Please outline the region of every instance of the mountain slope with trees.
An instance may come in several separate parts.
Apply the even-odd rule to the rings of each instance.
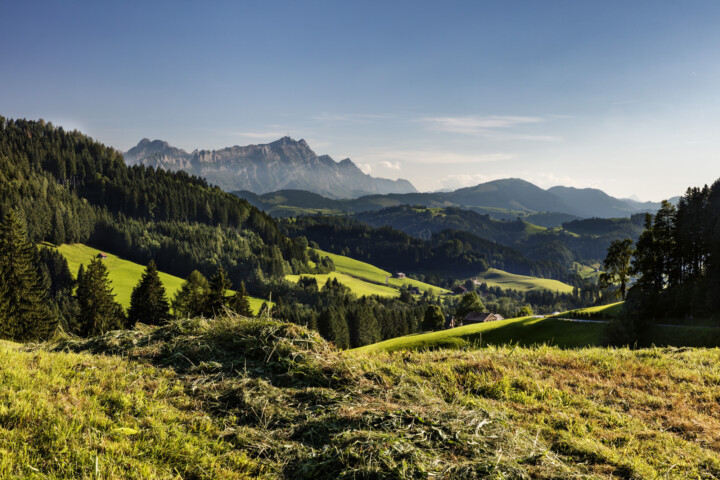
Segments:
[[[648,202],[642,203],[630,200],[611,197],[600,190],[559,187],[544,190],[529,182],[519,179],[511,178],[491,181],[471,187],[446,192],[369,195],[351,199],[324,198],[316,194],[309,195],[304,192],[285,190],[258,195],[247,191],[233,191],[236,195],[246,199],[254,205],[275,216],[292,216],[313,210],[328,213],[333,212],[356,213],[375,211],[390,207],[409,205],[433,208],[458,207],[503,220],[515,220],[519,217],[526,218],[533,223],[547,227],[554,227],[573,219],[599,217],[607,218],[629,216],[636,213],[654,212],[661,207],[659,203]]]

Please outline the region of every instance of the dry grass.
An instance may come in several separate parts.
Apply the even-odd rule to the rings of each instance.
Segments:
[[[71,395],[72,400],[47,401],[46,410],[57,413],[41,427],[45,430],[62,429],[75,445],[83,445],[85,431],[93,431],[93,418],[86,415],[101,398],[118,398],[112,404],[126,405],[126,392],[131,392],[132,404],[161,402],[166,414],[150,423],[141,411],[123,407],[117,425],[141,432],[123,437],[124,457],[106,455],[107,432],[85,447],[87,459],[98,454],[110,478],[122,478],[121,462],[171,465],[184,478],[233,478],[223,470],[231,452],[243,459],[242,475],[275,478],[553,478],[720,478],[720,350],[692,349],[625,350],[491,347],[472,351],[342,353],[302,327],[265,320],[234,318],[217,321],[183,320],[158,329],[146,327],[87,340],[63,339],[48,347],[22,352],[16,346],[3,348],[9,364],[20,358],[17,376],[32,376],[38,371],[30,359],[45,358],[41,372],[57,362],[68,366],[54,374],[55,396],[73,383],[96,394]],[[13,427],[18,438],[33,438],[38,478],[74,478],[60,467],[71,462],[71,454],[56,447],[56,440],[43,438],[41,428],[31,423]],[[183,456],[182,441],[159,443],[153,452],[167,450],[166,458],[148,456],[150,441],[157,442],[164,425],[171,425],[213,460],[214,475],[191,470],[195,457]],[[103,374],[106,383],[97,392],[71,372],[81,364]],[[23,458],[21,442],[0,443],[11,458]],[[42,391],[42,385],[30,383],[20,388],[28,397]],[[30,474],[31,470],[10,466],[3,471],[13,473]],[[5,375],[2,388],[19,384]],[[92,478],[92,470],[84,469],[80,477]],[[0,429],[8,429],[8,423],[0,416]]]

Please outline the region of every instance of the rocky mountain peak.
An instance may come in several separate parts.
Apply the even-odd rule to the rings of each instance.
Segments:
[[[392,180],[372,177],[363,173],[349,158],[337,162],[327,155],[317,156],[304,139],[296,140],[286,136],[273,142],[265,144],[232,147],[219,150],[196,150],[191,153],[175,148],[160,140],[151,141],[145,138],[125,154],[126,163],[134,163],[172,170],[181,170],[202,177],[226,190],[245,190],[259,194],[286,189],[305,190],[332,198],[355,198],[363,195],[395,193],[410,193],[418,191],[407,180]]]

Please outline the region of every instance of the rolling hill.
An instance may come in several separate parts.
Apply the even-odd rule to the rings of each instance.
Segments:
[[[579,189],[568,187],[555,187],[545,190],[521,179],[511,178],[491,181],[474,186],[447,192],[421,193],[397,193],[368,195],[350,199],[325,198],[321,195],[304,195],[299,192],[285,190],[258,195],[238,189],[232,193],[246,199],[255,206],[275,216],[293,216],[306,210],[332,212],[359,213],[406,205],[434,208],[458,207],[503,220],[514,220],[520,217],[530,217],[530,222],[547,227],[553,227],[574,219],[598,217],[606,218],[625,217],[638,213],[653,212],[660,208],[660,203],[640,202],[612,197],[597,189]]]
[[[145,266],[123,259],[107,252],[103,251],[108,256],[103,261],[108,270],[108,277],[116,295],[116,301],[125,308],[129,307],[131,294],[141,277]],[[76,275],[80,264],[87,265],[91,259],[96,257],[102,251],[82,244],[64,244],[55,248],[66,258],[71,272]],[[167,296],[170,301],[175,293],[182,285],[184,279],[159,271],[160,278],[166,290]],[[250,304],[254,312],[258,312],[264,300],[259,298],[249,297]],[[228,294],[234,294],[230,290]]]
[[[482,349],[490,345],[516,345],[525,347],[547,345],[565,349],[571,349],[600,346],[602,342],[604,325],[603,321],[576,320],[573,316],[589,316],[614,318],[620,312],[619,303],[597,307],[593,307],[562,313],[553,317],[523,317],[463,326],[439,331],[415,334],[394,338],[351,350],[364,353],[389,352],[404,350],[468,349]],[[717,328],[701,327],[654,325],[648,333],[647,345],[686,347],[720,347],[720,333]]]
[[[489,287],[499,287],[503,289],[512,289],[524,292],[543,290],[549,290],[554,292],[569,293],[573,292],[573,287],[557,280],[540,278],[509,273],[495,268],[491,268],[486,271],[479,274],[474,277],[477,281],[487,283]]]
[[[312,277],[316,279],[320,288],[328,280],[336,279],[341,283],[350,288],[352,292],[359,296],[376,295],[387,297],[399,296],[401,286],[417,287],[422,292],[428,292],[434,295],[449,293],[448,290],[409,278],[394,278],[393,274],[372,265],[342,255],[334,254],[320,250],[316,250],[321,257],[328,257],[333,261],[336,271],[325,274],[318,274],[286,275],[286,279],[292,282],[297,282],[300,277]]]

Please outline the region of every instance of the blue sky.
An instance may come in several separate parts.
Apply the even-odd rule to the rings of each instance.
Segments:
[[[714,1],[511,1],[425,2],[264,1],[260,2],[0,2],[0,115],[12,118],[43,118],[70,129],[77,128],[106,144],[125,151],[144,137],[163,139],[186,150],[269,142],[283,135],[306,139],[316,153],[328,153],[338,161],[348,156],[373,176],[409,178],[421,191],[459,187],[503,177],[521,177],[546,188],[557,184],[598,187],[614,195],[656,200],[683,193],[686,187],[714,182],[720,175],[720,2]]]

